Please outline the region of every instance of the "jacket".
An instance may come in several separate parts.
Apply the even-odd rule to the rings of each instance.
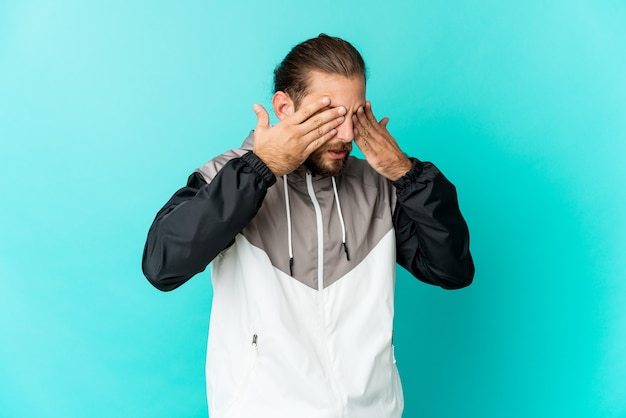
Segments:
[[[340,177],[315,176],[302,167],[278,180],[253,152],[253,133],[240,148],[226,152],[205,164],[188,178],[187,186],[176,192],[157,215],[149,231],[142,262],[144,274],[156,288],[168,292],[211,265],[213,291],[206,369],[209,416],[213,418],[258,417],[364,418],[401,417],[404,401],[392,345],[396,262],[422,281],[449,289],[467,286],[473,280],[474,266],[469,250],[469,232],[458,206],[455,188],[434,165],[414,159],[411,171],[394,183],[377,174],[365,161],[350,156]]]

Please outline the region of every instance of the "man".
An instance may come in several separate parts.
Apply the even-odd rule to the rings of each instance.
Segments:
[[[187,186],[177,192],[157,215],[148,235],[143,258],[143,271],[154,286],[165,291],[176,288],[210,264],[214,292],[210,322],[207,362],[207,391],[210,417],[368,418],[401,417],[403,397],[392,346],[395,270],[396,261],[422,281],[450,289],[470,285],[475,271],[469,249],[469,232],[460,212],[454,187],[433,165],[406,156],[386,128],[388,119],[377,120],[365,95],[365,64],[356,49],[344,40],[323,35],[296,45],[274,72],[275,92],[271,102],[279,123],[270,127],[268,113],[261,105],[253,105],[259,122],[242,146],[214,158],[189,177]],[[367,160],[348,157],[354,140]]]

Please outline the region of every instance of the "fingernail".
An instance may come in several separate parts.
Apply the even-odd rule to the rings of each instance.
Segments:
[[[324,105],[328,105],[330,103],[330,99],[328,97],[324,97],[322,98],[322,102]]]
[[[343,122],[345,118],[344,116],[341,116],[336,119],[338,123],[342,123]]]
[[[346,114],[346,110],[345,107],[341,106],[338,109],[338,114],[340,115],[344,115]]]

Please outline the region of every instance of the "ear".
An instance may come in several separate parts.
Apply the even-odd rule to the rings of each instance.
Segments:
[[[272,98],[272,103],[274,112],[280,121],[287,117],[291,115],[295,112],[295,106],[293,101],[288,94],[282,91],[277,91]]]

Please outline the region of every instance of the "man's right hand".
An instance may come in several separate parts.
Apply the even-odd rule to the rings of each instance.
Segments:
[[[335,136],[337,132],[335,128],[343,123],[346,110],[343,106],[328,108],[331,100],[326,96],[306,105],[291,115],[283,119],[277,125],[269,126],[269,115],[263,106],[256,104],[252,106],[258,119],[256,128],[254,132],[254,146],[253,151],[268,167],[277,177],[291,172],[304,163],[308,156]]]

